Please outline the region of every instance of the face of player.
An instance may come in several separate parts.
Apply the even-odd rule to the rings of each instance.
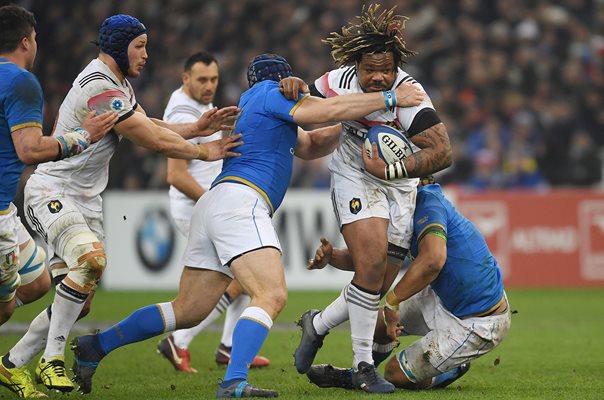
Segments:
[[[31,34],[27,37],[25,37],[26,45],[27,46],[26,50],[25,69],[30,70],[33,68],[34,62],[36,57],[37,51],[36,31],[34,29]]]
[[[192,66],[190,71],[184,72],[182,77],[183,81],[183,89],[185,93],[195,100],[202,104],[206,105],[213,102],[218,85],[219,77],[218,65],[214,62],[208,65],[207,65],[202,62],[197,62]]]
[[[137,37],[131,41],[128,47],[128,58],[129,64],[128,73],[128,77],[137,78],[141,73],[146,63],[148,57],[146,49],[147,41],[147,36],[148,35],[144,34]]]
[[[357,65],[357,74],[361,88],[366,92],[377,92],[391,89],[397,74],[397,70],[393,55],[391,52],[384,53],[364,54],[361,60]]]

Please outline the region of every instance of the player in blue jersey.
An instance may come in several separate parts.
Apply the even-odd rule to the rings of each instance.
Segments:
[[[126,344],[146,339],[171,330],[194,326],[206,317],[214,307],[233,277],[237,279],[252,299],[249,307],[244,310],[234,330],[231,358],[223,381],[215,395],[219,398],[248,397],[277,397],[277,391],[256,388],[247,382],[248,367],[261,347],[275,319],[286,303],[287,295],[280,244],[270,218],[281,204],[290,180],[294,154],[305,159],[321,157],[333,151],[339,138],[338,126],[309,133],[298,129],[298,124],[330,122],[359,117],[375,111],[396,106],[411,106],[421,103],[424,93],[408,83],[384,93],[355,94],[328,99],[301,95],[297,100],[288,100],[279,92],[279,79],[292,75],[291,67],[284,58],[269,53],[254,58],[248,69],[249,90],[242,94],[239,105],[241,109],[234,131],[243,134],[243,145],[236,147],[241,156],[224,162],[222,172],[213,183],[211,189],[197,203],[193,213],[188,243],[183,259],[184,268],[178,295],[174,301],[149,306],[138,310],[116,325],[98,334],[74,338],[73,346],[76,357],[74,371],[83,391],[91,391],[91,377],[102,358],[111,351]]]
[[[502,283],[502,274],[482,235],[472,223],[456,210],[442,192],[440,185],[433,183],[433,179],[427,178],[418,190],[410,252],[414,258],[405,274],[385,298],[384,313],[380,316],[374,340],[374,360],[377,365],[389,356],[399,335],[417,335],[422,337],[387,362],[384,377],[397,387],[409,389],[425,389],[445,387],[463,375],[469,368],[469,362],[487,353],[496,347],[507,334],[511,324],[509,307]],[[307,374],[311,381],[321,387],[335,387],[354,388],[351,370],[324,365],[314,365]],[[309,262],[309,269],[321,269],[328,263],[339,269],[352,270],[352,260],[347,249],[334,249],[326,239],[322,238],[322,244]]]

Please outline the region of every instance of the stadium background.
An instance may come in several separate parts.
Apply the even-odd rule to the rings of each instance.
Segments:
[[[494,354],[481,361],[456,390],[438,396],[455,399],[460,389],[465,398],[600,398],[604,386],[600,379],[604,372],[601,310],[604,303],[604,184],[602,180],[604,135],[604,1],[600,0],[453,0],[380,2],[387,7],[397,4],[399,13],[412,17],[407,24],[407,45],[420,53],[404,68],[425,86],[449,132],[454,150],[454,166],[437,177],[457,204],[481,229],[504,268],[513,308],[517,311],[510,336]],[[221,79],[215,105],[233,105],[246,88],[245,67],[255,54],[274,51],[287,57],[298,76],[310,82],[334,66],[327,46],[319,41],[359,14],[363,0],[202,1],[186,0],[16,1],[36,14],[39,50],[35,69],[45,93],[45,132],[50,132],[57,111],[75,76],[98,51],[91,43],[103,18],[116,13],[135,14],[149,29],[149,60],[140,78],[132,80],[138,100],[152,117],[160,117],[171,92],[177,87],[184,58],[201,48],[217,54]],[[168,217],[164,158],[123,140],[110,168],[109,191],[105,197],[109,267],[88,324],[79,326],[81,331],[115,322],[139,306],[171,297],[180,272],[179,253],[184,243],[173,233]],[[290,327],[272,333],[263,351],[274,360],[276,375],[253,372],[257,383],[287,385],[291,398],[306,396],[321,398],[291,369],[293,319],[308,307],[324,307],[336,292],[307,293],[300,289],[335,289],[351,277],[329,271],[305,273],[303,266],[321,233],[337,241],[337,230],[326,191],[329,181],[328,158],[311,162],[297,161],[290,191],[275,221],[283,243],[289,285],[295,289],[279,322]],[[130,370],[140,368],[148,374],[163,374],[167,366],[147,358],[148,342],[116,354],[115,371],[100,371],[99,379],[110,380],[99,398],[195,398],[200,382],[189,377],[171,376],[169,382],[131,377]],[[45,299],[16,311],[11,323],[0,328],[0,351],[6,351],[29,320],[50,300],[51,293]],[[334,332],[321,361],[349,364],[349,336],[345,330]],[[213,369],[209,360],[218,336],[214,331],[194,345],[193,350],[205,354],[211,382],[204,379],[202,390],[209,395],[222,371]],[[132,288],[173,291],[133,292]],[[184,386],[196,389],[190,395],[181,391]],[[355,396],[332,390],[332,395]]]

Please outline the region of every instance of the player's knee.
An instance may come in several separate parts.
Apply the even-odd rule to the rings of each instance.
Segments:
[[[68,276],[72,281],[84,288],[87,293],[94,290],[106,267],[106,256],[104,250],[99,242],[94,242],[90,243],[85,243],[75,246],[74,250],[74,254],[78,255],[74,266],[70,265],[70,270]]]
[[[266,310],[273,319],[275,319],[285,306],[287,302],[287,292],[286,288],[274,288],[269,295],[267,301],[270,305],[269,309]]]

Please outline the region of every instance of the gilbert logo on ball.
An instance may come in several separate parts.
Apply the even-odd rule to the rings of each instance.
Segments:
[[[369,129],[367,133],[364,145],[368,155],[372,158],[372,149],[371,144],[376,143],[379,157],[389,164],[402,160],[413,153],[412,145],[408,138],[400,131],[387,125],[378,125]]]

